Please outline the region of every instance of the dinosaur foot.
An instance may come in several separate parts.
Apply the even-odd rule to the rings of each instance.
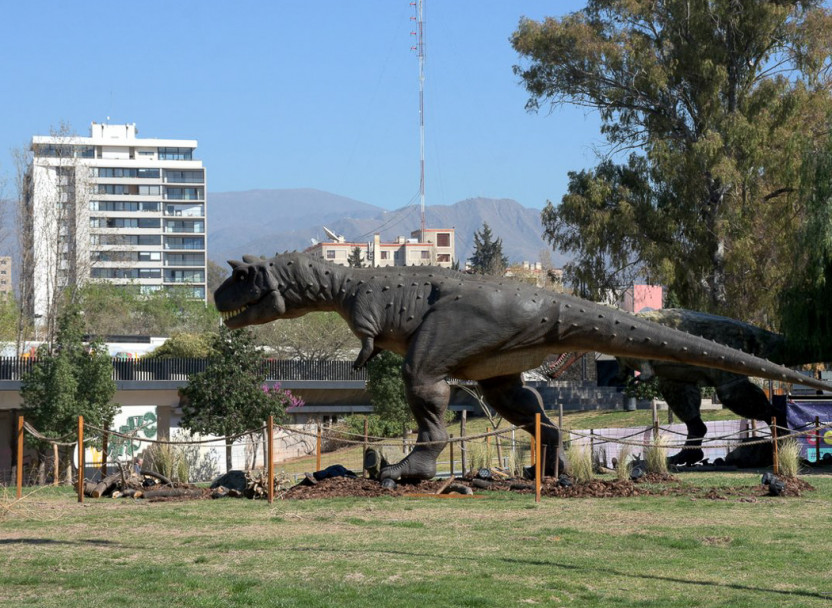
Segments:
[[[704,459],[704,452],[700,449],[685,449],[668,458],[668,464],[679,466],[692,465]]]
[[[381,471],[379,478],[382,482],[385,479],[413,479],[417,480],[432,479],[436,473],[436,457],[428,452],[415,450],[410,454],[398,463],[384,467]]]

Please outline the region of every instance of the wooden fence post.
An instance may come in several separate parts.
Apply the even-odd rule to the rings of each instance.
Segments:
[[[316,451],[316,471],[321,471],[321,463],[322,441],[322,428],[319,422],[317,426]]]
[[[772,417],[771,424],[772,435],[773,445],[773,471],[775,475],[779,475],[778,450],[778,434],[777,430],[776,417]]]
[[[267,449],[268,461],[267,465],[268,487],[268,500],[269,504],[272,504],[274,499],[274,439],[274,420],[273,415],[269,415],[268,420],[268,429],[267,438],[268,444]]]
[[[84,474],[85,470],[84,455],[84,421],[83,416],[78,416],[78,482],[77,486],[78,498],[78,503],[83,503],[84,499]]]
[[[819,416],[815,416],[815,424],[816,434],[815,432],[816,440],[816,464],[820,465],[821,461],[821,444],[820,423]]]
[[[462,466],[461,474],[464,476],[467,470],[467,448],[465,439],[466,433],[467,410],[463,409],[460,423],[461,449],[461,468]]]
[[[53,452],[53,486],[58,486],[60,482],[60,475],[59,448],[56,442],[52,444]]]
[[[108,446],[108,440],[109,434],[106,430],[102,436],[102,455],[100,473],[102,481],[107,475]]]
[[[19,500],[22,496],[23,464],[24,427],[24,416],[19,414],[18,418],[16,464],[16,496]]]
[[[367,477],[367,469],[363,467],[365,460],[365,456],[368,449],[368,418],[365,414],[363,423],[364,431],[363,444],[362,461],[362,477]]]
[[[542,458],[541,453],[541,416],[539,412],[535,414],[535,438],[534,453],[536,454],[535,461],[535,501],[539,503],[541,499],[541,462]]]
[[[450,477],[454,477],[454,443],[453,438],[454,440],[454,435],[450,433],[450,441],[449,445],[450,455]]]

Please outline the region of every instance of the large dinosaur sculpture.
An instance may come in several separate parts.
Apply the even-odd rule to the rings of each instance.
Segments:
[[[702,459],[704,455],[700,447],[708,429],[701,418],[701,386],[713,386],[723,406],[745,418],[769,422],[774,418],[785,425],[785,413],[773,406],[762,389],[742,374],[663,361],[647,361],[619,358],[620,363],[629,368],[645,372],[657,378],[659,390],[673,413],[687,425],[687,448],[669,458],[673,464],[692,464]],[[783,336],[740,321],[716,315],[681,309],[661,309],[637,314],[640,318],[719,342],[780,364],[795,365],[809,362],[809,358],[792,349],[792,356],[787,356],[786,342]]]
[[[433,267],[355,269],[330,264],[299,253],[286,253],[269,259],[246,256],[242,262],[231,261],[232,274],[215,292],[215,303],[229,329],[295,317],[314,311],[334,310],[343,317],[362,344],[354,366],[361,367],[382,348],[404,355],[403,374],[408,402],[417,422],[419,444],[405,459],[382,470],[381,478],[432,478],[436,472],[436,459],[448,440],[442,417],[449,400],[448,377],[478,381],[487,402],[508,421],[532,432],[535,413],[544,413],[539,393],[523,385],[521,372],[538,366],[548,354],[581,350],[594,350],[614,355],[716,367],[732,373],[755,375],[790,381],[804,380],[797,373],[754,356],[595,303],[517,283],[462,274]],[[548,446],[546,472],[553,471],[561,434],[545,417],[541,440]],[[809,383],[820,388],[832,388],[815,380]]]

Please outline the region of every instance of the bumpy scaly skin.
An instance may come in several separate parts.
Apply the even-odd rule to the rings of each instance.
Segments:
[[[268,259],[245,256],[242,262],[229,262],[234,272],[215,292],[215,303],[229,329],[325,310],[338,311],[362,343],[355,365],[358,369],[383,348],[404,355],[403,375],[409,404],[417,422],[419,446],[402,461],[382,470],[382,478],[431,478],[436,472],[436,458],[448,439],[442,419],[449,400],[448,377],[478,381],[489,404],[509,422],[532,432],[536,413],[544,413],[539,393],[522,384],[521,372],[539,366],[548,354],[592,349],[612,355],[716,367],[732,373],[749,374],[794,381],[799,378],[796,373],[744,353],[607,307],[576,298],[498,279],[478,277],[432,267],[354,269],[330,264],[299,253],[287,253]],[[544,415],[543,441],[547,448],[546,470],[551,473],[561,439],[558,431]],[[817,381],[818,388],[831,388]]]
[[[743,417],[768,422],[774,417],[783,423],[784,413],[772,405],[761,388],[751,382],[747,376],[714,369],[657,361],[630,360],[621,358],[622,365],[638,370],[645,369],[657,378],[659,390],[673,413],[688,426],[686,446],[699,448],[708,430],[701,418],[701,386],[714,386],[722,405]],[[657,323],[707,338],[781,364],[795,364],[799,361],[785,361],[785,337],[749,324],[725,317],[682,309],[665,309],[641,313],[638,316]],[[701,460],[705,454],[699,449],[685,449],[669,458],[672,464],[692,464]]]

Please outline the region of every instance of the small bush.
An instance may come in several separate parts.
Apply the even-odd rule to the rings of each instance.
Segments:
[[[777,459],[779,474],[785,477],[796,477],[800,471],[801,445],[793,438],[789,438],[782,441],[778,447]]]
[[[495,450],[494,446],[484,440],[467,443],[468,455],[468,462],[470,467],[474,470],[481,468],[491,468],[494,462]]]
[[[566,459],[568,460],[570,471],[573,478],[578,482],[589,482],[593,477],[593,457],[589,445],[585,443],[572,443],[569,448],[565,452]]]
[[[515,477],[522,477],[524,474],[524,470],[530,461],[530,455],[531,451],[527,444],[518,443],[513,451],[510,447],[507,451],[507,463],[509,474]]]
[[[668,440],[665,435],[660,435],[644,448],[644,457],[647,472],[657,474],[663,475],[668,473],[667,454],[667,446]]]
[[[615,468],[616,476],[619,481],[624,481],[629,480],[632,466],[632,447],[628,445],[622,445],[619,454]]]
[[[171,443],[160,443],[156,444],[152,444],[144,450],[142,455],[144,460],[142,469],[154,471],[166,477],[172,481],[188,482],[189,478],[189,466],[184,452],[181,447]],[[160,440],[167,441],[164,437]]]

